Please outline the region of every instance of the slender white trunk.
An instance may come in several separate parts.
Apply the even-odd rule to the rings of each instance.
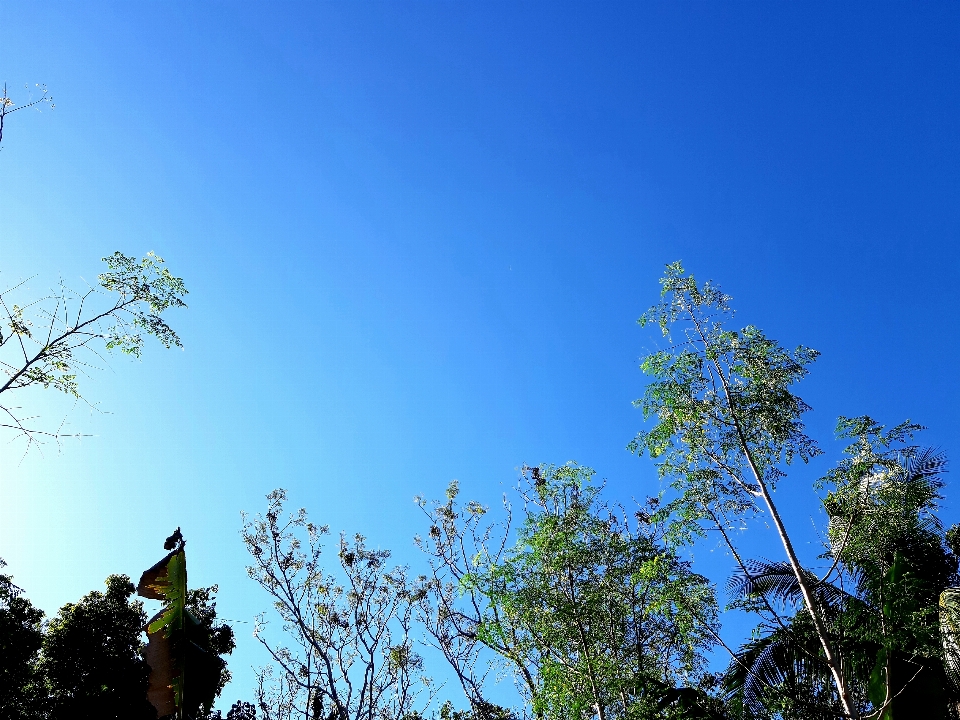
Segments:
[[[760,487],[762,496],[773,519],[790,564],[796,578],[825,655],[825,660],[829,668],[838,692],[845,714],[855,720],[860,717],[850,693],[848,685],[843,675],[839,659],[832,647],[820,609],[811,590],[780,516],[765,484],[754,471]]]
[[[859,715],[843,673],[839,658],[832,646],[822,614],[798,559],[789,536],[766,484],[754,461],[750,447],[741,425],[732,401],[729,383],[717,359],[712,362],[718,374],[723,388],[727,406],[736,429],[740,446],[775,526],[800,589],[806,607],[810,615],[825,655],[825,659],[836,687],[845,715],[853,720],[859,720]],[[697,322],[698,330],[705,343],[706,338]]]

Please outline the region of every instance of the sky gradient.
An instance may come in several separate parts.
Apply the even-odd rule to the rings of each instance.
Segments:
[[[960,268],[960,4],[942,3],[246,3],[239,2],[41,3],[9,0],[0,6],[0,74],[15,101],[27,98],[23,84],[47,83],[57,109],[11,117],[0,154],[0,286],[28,277],[30,293],[95,278],[105,254],[158,252],[187,284],[189,309],[170,316],[186,347],[182,352],[149,345],[141,363],[119,358],[81,382],[103,412],[91,412],[42,391],[29,399],[31,411],[91,436],[22,456],[22,445],[0,445],[0,556],[31,599],[50,614],[119,571],[135,577],[160,557],[163,538],[179,524],[188,540],[191,584],[220,584],[220,615],[240,622],[225,703],[252,698],[252,665],[264,662],[247,625],[268,601],[245,576],[240,513],[261,511],[266,493],[278,486],[333,530],[360,531],[405,562],[416,562],[410,538],[424,527],[412,496],[437,496],[457,477],[465,495],[495,504],[525,463],[577,461],[596,468],[616,500],[653,494],[658,486],[652,464],[624,450],[643,420],[630,403],[643,392],[637,359],[657,341],[634,321],[656,298],[663,264],[679,259],[701,279],[714,278],[735,300],[739,321],[758,325],[786,345],[807,344],[824,353],[799,392],[815,408],[808,425],[829,452],[782,486],[789,524],[806,535],[817,509],[809,486],[839,455],[831,434],[837,416],[867,414],[892,425],[908,417],[930,427],[924,441],[960,458],[957,273]],[[701,568],[722,583],[731,559],[704,544]],[[958,495],[948,487],[945,521],[960,520]]]

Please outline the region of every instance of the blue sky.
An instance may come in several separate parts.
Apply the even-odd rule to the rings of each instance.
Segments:
[[[0,5],[0,69],[14,99],[26,98],[24,83],[47,83],[57,109],[12,116],[0,154],[0,284],[31,276],[31,292],[95,277],[107,253],[157,251],[188,284],[190,309],[171,318],[186,344],[183,352],[150,347],[141,363],[115,358],[83,386],[105,412],[90,413],[43,392],[29,399],[30,408],[89,437],[21,457],[18,445],[0,447],[0,555],[31,598],[49,612],[97,587],[111,571],[135,575],[158,559],[163,538],[179,524],[189,541],[192,584],[221,584],[221,615],[248,622],[267,600],[244,576],[239,512],[258,512],[269,489],[280,486],[332,529],[359,530],[412,563],[411,536],[422,528],[413,495],[439,496],[450,479],[459,478],[465,494],[494,504],[524,463],[577,461],[596,468],[616,498],[648,495],[658,487],[652,465],[623,449],[642,423],[630,402],[643,392],[636,359],[654,342],[634,321],[655,298],[663,264],[678,259],[734,296],[742,323],[754,322],[788,345],[805,343],[824,353],[800,392],[815,408],[808,424],[830,452],[818,466],[800,470],[782,489],[789,522],[810,539],[811,481],[837,458],[831,434],[836,415],[870,414],[889,424],[909,417],[930,427],[925,440],[958,457],[957,291],[960,202],[960,5],[945,3],[240,3],[8,3]],[[234,682],[223,699],[250,698],[251,666],[264,660],[240,623]],[[700,567],[722,581],[730,558],[698,548]],[[960,519],[956,494],[949,490],[945,520]]]

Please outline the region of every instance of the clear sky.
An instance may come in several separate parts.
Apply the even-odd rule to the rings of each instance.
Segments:
[[[91,413],[40,392],[29,408],[92,436],[21,457],[17,444],[0,448],[0,555],[31,598],[48,612],[96,587],[113,571],[136,576],[160,557],[163,538],[179,524],[187,537],[192,584],[221,584],[220,614],[247,623],[268,602],[245,576],[239,512],[261,510],[265,493],[281,485],[320,522],[355,531],[413,563],[411,536],[423,527],[412,496],[437,496],[457,477],[466,495],[494,503],[524,463],[579,461],[608,478],[612,497],[644,496],[658,487],[652,465],[624,450],[642,421],[630,403],[643,392],[637,360],[652,340],[634,321],[654,301],[663,264],[677,259],[732,294],[742,323],[755,323],[788,345],[804,343],[824,352],[800,392],[815,408],[808,421],[829,455],[782,485],[790,524],[810,539],[811,481],[837,458],[831,435],[836,415],[868,414],[891,424],[908,417],[931,427],[925,440],[960,458],[957,274],[960,269],[960,4],[943,3],[765,3],[223,2],[5,2],[0,5],[0,77],[20,101],[25,83],[47,83],[57,109],[12,116],[0,155],[0,285],[29,277],[32,291],[95,278],[107,253],[157,251],[188,284],[190,308],[170,318],[186,344],[183,352],[151,346],[140,364],[117,358],[83,386],[106,413]],[[252,665],[264,660],[240,623],[226,702],[251,697]],[[722,582],[731,560],[705,545],[699,567]],[[958,494],[949,490],[945,519],[960,519]]]

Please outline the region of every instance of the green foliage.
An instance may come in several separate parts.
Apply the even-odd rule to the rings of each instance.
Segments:
[[[708,281],[702,287],[677,263],[668,266],[662,283],[661,301],[640,318],[641,327],[654,322],[674,344],[668,349],[652,353],[642,359],[641,369],[651,378],[642,398],[634,402],[654,424],[653,428],[639,432],[628,448],[639,454],[647,453],[656,460],[660,475],[669,480],[680,496],[671,508],[682,521],[673,528],[680,540],[703,535],[703,527],[720,521],[736,526],[756,511],[761,481],[773,489],[784,474],[784,467],[798,459],[805,462],[822,451],[806,434],[801,418],[810,407],[790,390],[793,385],[805,377],[818,352],[802,345],[789,352],[753,325],[737,331],[726,329],[723,323],[733,317],[729,297]]]
[[[45,689],[38,666],[39,654],[42,645],[44,613],[32,605],[8,575],[0,573],[0,720],[23,720],[39,717],[44,706]],[[0,559],[0,569],[6,564]]]
[[[484,703],[482,707],[476,707],[465,710],[457,710],[452,702],[447,700],[440,706],[439,711],[435,717],[441,720],[515,720],[515,715],[507,708],[501,707],[491,703]],[[407,720],[414,720],[412,717]]]
[[[781,625],[767,627],[742,646],[735,660],[731,662],[724,679],[729,718],[778,718],[804,720],[833,720],[838,717],[836,694],[830,675],[822,661],[819,639],[807,613],[801,611]]]
[[[675,555],[656,546],[651,538],[632,530],[628,521],[601,504],[589,469],[569,465],[541,468],[531,490],[527,512],[516,547],[502,563],[486,568],[478,580],[501,612],[481,624],[480,635],[493,634],[500,643],[508,634],[518,639],[529,664],[538,666],[542,684],[533,700],[534,713],[548,718],[592,716],[600,705],[608,716],[632,717],[651,713],[653,708],[641,709],[652,677],[661,682],[688,682],[702,672],[702,651],[712,639],[702,626],[712,621],[713,591],[704,578],[691,574]]]
[[[460,585],[480,614],[465,629],[514,668],[535,716],[546,718],[628,718],[681,717],[678,703],[689,695],[671,696],[676,687],[709,684],[703,653],[712,643],[716,613],[713,591],[706,579],[691,572],[677,554],[658,541],[663,532],[658,513],[642,511],[634,523],[622,509],[603,503],[591,469],[571,464],[529,468],[520,491],[524,501],[524,518],[514,547],[496,556],[482,550],[471,559],[471,570],[462,575]],[[435,507],[431,537],[440,545],[443,537],[462,538],[465,531],[449,526],[458,514],[454,502],[457,490],[452,485],[447,504]],[[477,503],[467,503],[467,524],[484,515]],[[690,687],[691,692],[700,699],[707,697]],[[449,552],[440,548],[435,556]]]
[[[141,601],[132,600],[135,588],[126,575],[111,575],[106,579],[106,592],[93,591],[77,602],[65,605],[51,621],[43,640],[41,667],[50,688],[50,716],[53,720],[92,717],[121,720],[154,719],[156,715],[145,694],[149,669],[142,657],[142,631],[146,618]]]
[[[182,279],[172,275],[164,265],[164,260],[151,252],[138,262],[135,258],[116,252],[102,260],[108,264],[109,271],[98,276],[102,288],[120,295],[119,307],[126,310],[126,314],[112,314],[111,318],[116,322],[106,332],[105,336],[107,349],[117,349],[137,357],[141,356],[144,334],[154,336],[167,348],[174,346],[183,347],[179,337],[160,315],[170,307],[181,308],[187,307],[182,298],[187,292]]]
[[[918,427],[906,422],[888,431],[868,417],[840,420],[839,436],[855,440],[846,450],[846,457],[820,481],[819,487],[828,490],[823,502],[830,520],[828,529],[830,570],[822,579],[810,578],[833,641],[845,663],[851,691],[861,713],[881,713],[888,720],[910,712],[926,718],[947,718],[948,700],[955,691],[946,681],[940,597],[949,597],[949,586],[957,583],[957,561],[937,516],[945,460],[941,454],[909,444]],[[783,563],[749,563],[748,573],[735,578],[731,588],[735,596],[745,600],[764,595],[796,609],[792,618],[780,626],[765,621],[756,638],[744,647],[727,675],[728,690],[752,717],[835,717],[840,711],[821,652],[792,571]]]
[[[187,594],[186,584],[186,561],[184,549],[178,549],[167,556],[162,563],[162,570],[145,583],[141,580],[141,585],[146,585],[151,594],[141,593],[145,596],[161,600],[165,604],[162,612],[148,625],[147,632],[153,633],[163,630],[168,638],[173,631],[183,628],[185,606]]]
[[[169,309],[186,307],[183,299],[187,292],[183,281],[171,273],[160,257],[151,252],[140,260],[117,252],[103,259],[109,270],[99,276],[100,287],[77,293],[62,285],[48,296],[14,303],[12,297],[22,289],[24,282],[0,293],[0,310],[5,317],[4,327],[0,328],[0,368],[7,378],[0,382],[0,414],[5,418],[0,426],[11,429],[31,443],[47,435],[60,436],[24,423],[17,407],[5,399],[13,393],[32,387],[52,388],[76,399],[82,399],[77,377],[101,358],[98,348],[114,350],[140,358],[146,337],[154,336],[167,348],[181,346],[180,338],[163,317]]]
[[[906,421],[888,431],[869,417],[840,419],[838,435],[855,440],[846,450],[847,456],[820,484],[830,490],[823,502],[830,518],[829,535],[832,557],[838,564],[840,574],[857,598],[844,606],[852,616],[844,638],[861,646],[877,645],[873,668],[866,689],[873,708],[891,701],[885,717],[897,716],[904,708],[923,709],[927,717],[945,717],[948,692],[944,682],[943,647],[939,603],[942,592],[957,582],[957,559],[946,545],[946,537],[937,514],[946,460],[939,452],[911,445],[912,435],[922,428]]]

